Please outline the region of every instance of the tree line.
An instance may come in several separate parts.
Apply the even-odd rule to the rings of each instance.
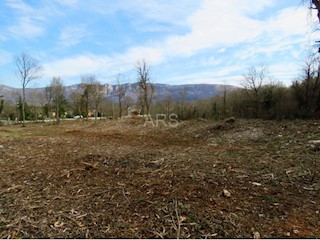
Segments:
[[[61,118],[75,116],[87,119],[90,117],[97,119],[102,116],[111,118],[123,116],[123,111],[130,106],[135,105],[140,109],[142,114],[149,114],[152,102],[153,102],[154,88],[150,76],[150,65],[145,61],[138,61],[135,67],[137,77],[138,89],[136,93],[137,99],[136,101],[127,95],[128,85],[124,81],[123,77],[120,73],[115,79],[115,85],[114,89],[110,89],[99,81],[94,74],[86,74],[81,76],[81,81],[77,89],[74,89],[67,97],[63,81],[59,76],[53,77],[49,85],[45,87],[44,91],[35,91],[27,96],[26,92],[28,84],[32,81],[40,79],[42,75],[43,69],[39,62],[34,58],[22,52],[20,56],[16,57],[16,77],[20,80],[22,88],[21,93],[15,93],[16,97],[16,103],[6,102],[0,94],[0,115],[11,121],[17,119],[25,127],[25,120],[34,121],[49,119],[50,120],[55,119],[58,124]]]
[[[127,114],[126,110],[130,107],[135,106],[139,109],[142,115],[170,114],[174,113],[182,120],[201,118],[218,120],[233,116],[240,118],[283,119],[293,119],[298,118],[309,119],[320,118],[320,60],[318,56],[312,55],[305,59],[300,75],[289,86],[285,86],[280,82],[275,81],[266,66],[250,66],[243,75],[241,86],[237,89],[230,89],[225,84],[220,94],[209,99],[201,99],[193,101],[187,101],[188,94],[187,90],[181,91],[178,98],[169,94],[159,100],[151,80],[150,65],[145,61],[138,62],[135,67],[138,87],[135,99],[128,95],[128,85],[121,73],[115,77],[115,84],[112,90],[104,85],[92,74],[82,75],[80,84],[67,97],[63,80],[59,77],[53,77],[49,85],[41,92],[33,92],[26,101],[26,88],[29,82],[40,78],[42,69],[39,63],[33,58],[25,54],[21,54],[17,59],[17,75],[21,82],[22,88],[21,94],[17,94],[16,103],[10,103],[1,98],[0,105],[0,114],[7,119],[13,120],[18,118],[24,126],[26,120],[37,121],[47,119],[54,119],[59,123],[61,118],[78,116],[87,119],[92,116],[96,119],[103,117],[119,118]]]
[[[230,117],[235,117],[247,119],[252,118],[276,120],[289,119],[320,119],[320,59],[317,57],[313,57],[306,60],[300,75],[292,82],[290,86],[284,86],[281,82],[277,82],[273,79],[266,66],[255,66],[249,67],[244,75],[241,84],[241,88],[234,90],[230,90],[226,85],[220,95],[204,100],[198,100],[191,102],[183,101],[183,97],[175,104],[174,111],[177,111],[180,119],[188,119],[197,118],[214,119],[218,120]]]

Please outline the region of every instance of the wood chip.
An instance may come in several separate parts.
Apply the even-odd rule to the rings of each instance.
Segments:
[[[310,191],[314,191],[315,189],[311,187],[303,187],[304,190]]]
[[[228,190],[224,189],[223,192],[223,196],[228,197],[228,198],[231,197],[231,194]]]
[[[263,184],[256,182],[252,182],[253,185],[257,186],[261,186]]]
[[[54,223],[54,227],[56,228],[60,228],[60,227],[64,226],[64,223],[60,221],[58,221]]]
[[[93,164],[85,162],[79,162],[84,165],[85,165],[85,169],[88,170],[97,170],[98,169],[97,165],[99,164],[97,163],[93,163]]]

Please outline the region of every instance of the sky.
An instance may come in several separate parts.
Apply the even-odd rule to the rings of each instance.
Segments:
[[[37,59],[43,67],[42,78],[30,83],[27,87],[46,87],[53,77],[61,77],[65,86],[80,83],[82,75],[93,74],[102,83],[114,83],[116,76],[121,73],[122,82],[136,82],[137,77],[134,69],[138,61],[145,61],[151,66],[151,78],[154,83],[177,84],[195,84],[200,83],[240,85],[249,67],[264,65],[268,67],[270,75],[274,81],[279,81],[287,85],[297,78],[303,66],[303,61],[309,49],[318,50],[313,46],[318,33],[314,31],[316,23],[315,18],[311,16],[307,6],[301,4],[301,0],[145,0],[0,0],[0,84],[16,87],[20,87],[21,83],[16,74],[15,60],[21,53],[25,53]]]

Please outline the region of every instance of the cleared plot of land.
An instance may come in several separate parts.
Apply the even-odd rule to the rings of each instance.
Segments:
[[[268,121],[238,121],[232,124],[202,121],[182,122],[175,128],[162,125],[155,129],[150,123],[144,128],[144,122],[129,119],[124,121],[86,121],[64,122],[59,125],[41,124],[30,124],[25,128],[14,126],[0,128],[0,238],[182,238],[190,238],[291,237],[298,238],[303,237],[320,238],[320,170],[315,163],[320,153],[312,152],[307,145],[309,140],[320,139],[320,123],[315,121],[276,122]]]

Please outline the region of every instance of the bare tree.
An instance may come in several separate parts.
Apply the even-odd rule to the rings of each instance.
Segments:
[[[16,56],[17,76],[21,82],[22,88],[22,113],[23,127],[25,127],[25,107],[26,89],[27,85],[32,81],[40,78],[41,77],[41,73],[43,69],[42,67],[36,59],[24,53],[17,57]]]
[[[127,110],[134,105],[134,100],[131,96],[127,95],[126,94],[124,101],[126,111]]]
[[[104,94],[104,85],[103,85],[98,81],[94,75],[90,74],[81,77],[81,82],[80,87],[82,90],[82,97],[85,105],[86,115],[87,115],[86,119],[88,119],[90,104],[92,104],[93,102],[95,113],[95,117],[97,120],[97,116],[98,108],[103,98]]]
[[[138,62],[135,68],[138,76],[138,82],[140,93],[139,91],[139,96],[141,103],[144,114],[146,109],[147,116],[150,112],[150,108],[152,103],[153,96],[155,91],[154,86],[151,82],[150,75],[150,66],[143,60],[142,62]]]
[[[303,3],[309,2],[310,5],[309,6],[310,10],[317,10],[317,16],[320,23],[320,0],[302,0]]]
[[[226,81],[224,81],[223,90],[223,96],[222,101],[223,99],[222,110],[222,114],[223,118],[226,118],[226,111],[227,99],[227,95],[228,87]]]
[[[1,114],[2,113],[4,104],[4,100],[2,99],[3,97],[4,96],[0,95],[0,116]],[[2,89],[1,85],[0,87],[0,91]]]
[[[95,81],[93,84],[92,93],[92,100],[95,108],[94,112],[95,120],[97,120],[99,109],[100,106],[105,94],[105,86],[100,83],[99,81]]]
[[[0,99],[0,116],[2,112],[3,111],[4,101],[3,99]],[[0,95],[0,97],[1,97],[1,96]]]
[[[186,118],[187,112],[187,93],[188,95],[187,90],[185,86],[180,92],[179,94],[179,98],[177,104],[178,102],[178,111],[180,116],[179,117],[183,120],[187,119]]]
[[[127,90],[127,85],[123,84],[123,82],[121,82],[121,74],[120,74],[116,76],[116,95],[118,99],[119,113],[119,118],[123,117],[122,116],[122,108],[123,98],[125,97]]]
[[[88,121],[89,109],[89,101],[91,100],[91,96],[92,92],[93,84],[95,81],[95,76],[90,74],[86,74],[88,75],[83,75],[81,78],[81,82],[80,87],[82,91],[82,98],[85,106],[86,118]]]
[[[60,113],[63,105],[64,99],[64,93],[65,89],[62,81],[60,77],[54,77],[51,81],[50,85],[47,88],[48,93],[51,94],[52,102],[53,103],[55,107],[56,117],[57,123],[60,123]]]
[[[40,91],[36,91],[38,92],[35,92],[34,98],[37,105],[37,106],[41,107],[41,114],[42,120],[44,123],[45,119],[44,118],[45,114],[45,110],[44,108],[46,103],[46,99],[44,93]]]
[[[243,86],[248,96],[253,100],[254,106],[254,114],[256,118],[259,116],[259,102],[260,92],[263,84],[268,76],[268,71],[266,66],[262,66],[258,69],[253,66],[248,68],[248,72],[244,75],[244,80],[241,85]]]
[[[36,122],[38,121],[39,111],[43,112],[42,109],[43,103],[46,101],[42,99],[44,98],[42,93],[43,92],[38,89],[30,89],[26,97],[27,101],[30,105],[30,109],[32,113],[32,119]]]
[[[298,104],[299,110],[299,115],[305,117],[310,117],[314,116],[315,111],[320,107],[320,62],[318,57],[311,56],[306,58],[304,68],[302,69],[302,73],[298,80],[293,82],[291,88],[293,91],[294,96]]]
[[[81,115],[83,110],[83,106],[82,89],[80,88],[76,88],[78,89],[74,89],[69,96],[68,101],[69,99],[69,103],[73,110],[73,114],[76,115]]]
[[[172,110],[173,110],[173,105],[174,101],[172,95],[169,93],[168,93],[163,100],[163,103],[165,112],[167,115],[168,116],[170,115]]]
[[[53,100],[53,92],[51,87],[49,86],[48,85],[45,89],[45,95],[46,103],[45,107],[46,109],[45,111],[47,115],[49,118],[49,119],[51,123],[52,116],[51,112],[51,108]]]

